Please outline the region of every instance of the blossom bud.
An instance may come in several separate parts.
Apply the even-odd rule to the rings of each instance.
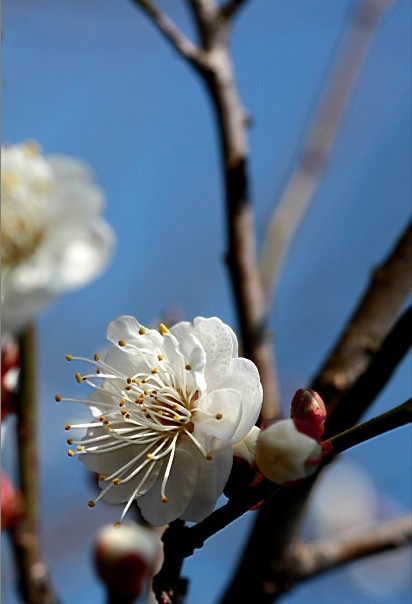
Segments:
[[[1,526],[2,530],[12,530],[20,520],[22,518],[24,507],[22,495],[14,486],[4,471],[1,474]]]
[[[276,421],[260,432],[256,448],[256,465],[265,477],[278,484],[286,486],[301,480],[311,475],[320,464],[322,457],[322,447],[315,432],[309,423],[298,419],[285,419]]]
[[[133,602],[141,592],[147,579],[153,571],[160,554],[160,540],[157,534],[151,529],[134,523],[117,526],[109,525],[103,527],[98,533],[95,545],[95,564],[98,575],[106,586],[113,599],[117,596],[119,600]]]
[[[324,433],[324,425],[327,415],[325,404],[318,393],[311,389],[300,389],[296,391],[291,403],[290,416],[293,418],[304,420],[310,424],[319,437]]]

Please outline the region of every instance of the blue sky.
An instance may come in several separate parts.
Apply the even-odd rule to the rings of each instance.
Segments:
[[[224,209],[213,115],[200,82],[154,30],[148,20],[125,0],[5,0],[3,4],[3,144],[36,138],[45,151],[77,156],[89,163],[106,195],[106,216],[118,235],[118,251],[108,271],[96,282],[55,302],[39,318],[38,329],[41,414],[42,516],[45,555],[64,604],[100,602],[103,596],[91,569],[89,548],[98,525],[118,517],[116,508],[103,505],[90,512],[86,504],[95,489],[83,467],[67,457],[63,426],[73,416],[73,409],[54,404],[55,392],[74,395],[76,384],[64,358],[67,352],[88,356],[104,344],[106,324],[120,314],[132,314],[148,325],[170,307],[178,307],[185,318],[216,315],[237,328],[223,256],[225,249]],[[285,408],[297,387],[306,386],[343,326],[374,267],[387,254],[410,215],[410,2],[398,0],[378,29],[349,106],[326,171],[289,252],[270,317]],[[254,119],[250,134],[252,188],[259,241],[282,188],[296,160],[343,31],[355,3],[351,1],[251,0],[238,16],[231,43],[242,100]],[[409,428],[402,428],[346,455],[367,470],[387,509],[410,508],[411,445]],[[186,564],[193,583],[187,604],[211,603],[226,579],[251,520],[251,513],[211,541]],[[362,604],[379,601],[406,604],[410,601],[410,585],[405,578],[381,597],[358,585],[349,569],[335,572],[296,589],[283,600],[291,604],[302,604],[323,593],[328,602]],[[409,397],[410,367],[406,360],[368,414],[375,415]],[[189,35],[193,32],[183,2],[159,2]],[[3,599],[13,604],[11,569],[4,555]],[[13,467],[11,434],[4,455],[6,467]]]

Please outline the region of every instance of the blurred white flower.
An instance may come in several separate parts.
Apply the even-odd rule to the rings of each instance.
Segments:
[[[96,571],[110,593],[113,601],[119,600],[123,602],[132,602],[139,596],[160,558],[162,549],[159,535],[154,530],[135,523],[128,523],[121,526],[106,525],[99,530],[96,538],[94,556]]]
[[[297,481],[309,476],[316,470],[322,458],[322,447],[320,442],[305,432],[310,432],[312,427],[303,420],[295,419],[283,419],[275,422],[260,431],[256,446],[256,465],[265,477],[278,484],[283,485]]]
[[[144,328],[133,317],[122,316],[108,326],[107,337],[113,344],[103,362],[96,354],[94,362],[98,374],[82,376],[76,373],[78,382],[85,381],[95,390],[84,403],[90,407],[96,420],[90,424],[72,426],[88,428],[85,438],[79,442],[68,439],[69,444],[78,444],[77,451],[69,450],[69,455],[79,455],[82,462],[90,469],[100,474],[101,498],[112,503],[126,502],[122,520],[135,498],[145,519],[153,525],[164,525],[178,518],[191,521],[200,521],[212,511],[229,477],[233,459],[232,446],[241,441],[250,431],[258,417],[262,402],[262,390],[257,369],[251,361],[238,357],[237,340],[233,331],[218,318],[196,318],[192,323],[180,322],[169,330],[161,323],[159,331]],[[104,380],[96,384],[99,377]]]
[[[3,331],[16,333],[34,318],[36,314],[56,296],[64,292],[84,285],[99,275],[106,266],[113,250],[115,238],[110,226],[100,217],[103,199],[102,192],[96,186],[86,165],[76,159],[57,155],[43,156],[35,143],[28,142],[17,145],[2,147],[1,201],[2,219],[1,227],[2,247],[2,315]]]

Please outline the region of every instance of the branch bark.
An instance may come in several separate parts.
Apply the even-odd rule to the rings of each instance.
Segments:
[[[402,547],[412,541],[412,516],[409,514],[402,517],[388,521],[353,537],[346,537],[336,538],[311,544],[301,545],[296,551],[296,563],[295,580],[300,581],[311,578],[325,572],[356,561],[368,556],[374,555]]]
[[[332,71],[315,114],[299,160],[292,172],[282,193],[271,218],[264,239],[260,261],[260,265],[265,292],[268,298],[275,288],[289,244],[305,212],[315,193],[326,167],[353,91],[372,42],[382,15],[392,7],[396,0],[362,0],[354,12],[352,20],[344,36],[340,50],[334,63]]]
[[[38,413],[36,395],[35,341],[34,328],[30,327],[21,337],[19,344],[21,364],[20,371],[20,389],[17,408],[17,438],[18,466],[21,490],[24,502],[24,514],[22,519],[10,534],[15,559],[19,590],[24,601],[30,604],[57,604],[57,599],[49,580],[46,565],[41,559],[38,532],[38,468],[37,431]]]

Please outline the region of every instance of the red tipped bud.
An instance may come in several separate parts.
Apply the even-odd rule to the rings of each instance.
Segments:
[[[109,525],[102,528],[98,533],[95,546],[95,566],[99,576],[113,598],[118,597],[121,602],[129,601],[133,602],[141,592],[144,587],[145,583],[153,572],[160,555],[161,546],[159,537],[153,530],[137,524],[129,524],[118,526]]]
[[[290,416],[293,418],[304,420],[310,424],[319,437],[324,433],[324,425],[327,415],[325,404],[319,394],[311,389],[300,389],[296,391],[291,403]]]
[[[24,505],[22,496],[19,490],[16,489],[6,474],[2,471],[1,476],[1,526],[2,530],[12,530],[21,519],[24,511]]]
[[[319,438],[309,423],[298,419],[285,419],[274,422],[266,428],[262,430],[258,439],[256,449],[256,464],[258,468],[267,479],[284,486],[290,485],[311,475],[318,467],[322,459],[322,448]]]

